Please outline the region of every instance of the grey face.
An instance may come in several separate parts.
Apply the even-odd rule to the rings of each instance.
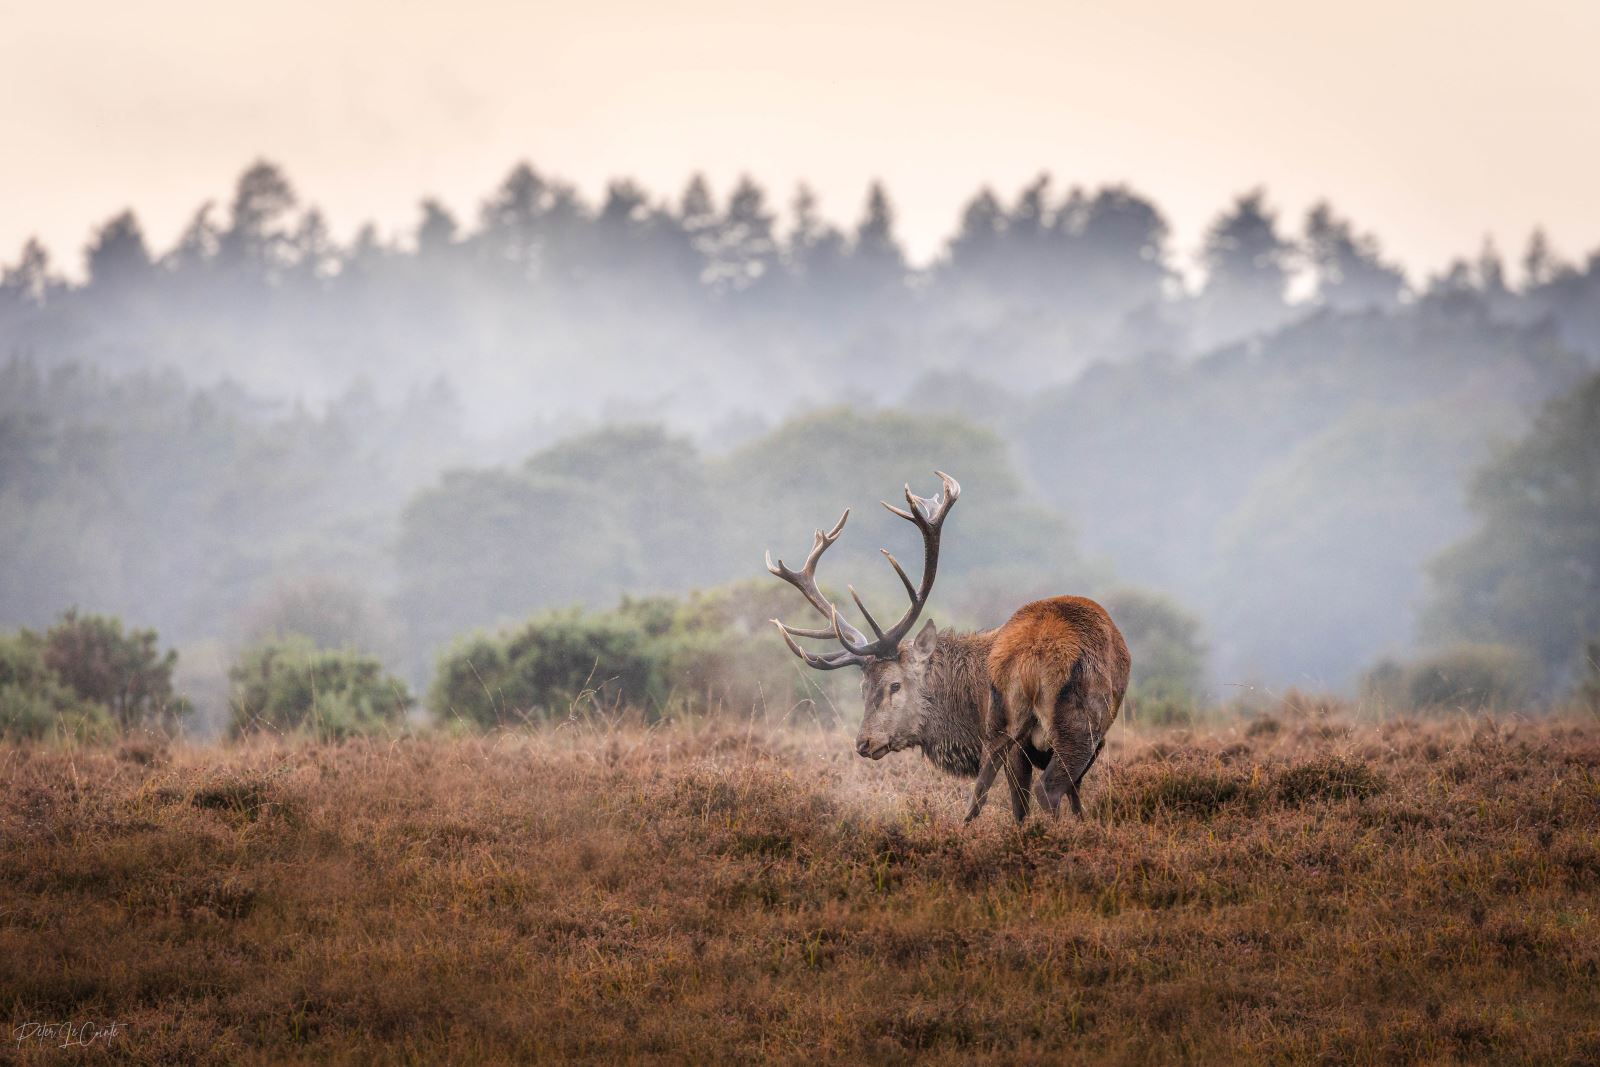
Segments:
[[[931,620],[914,641],[902,645],[897,659],[872,662],[863,668],[862,686],[864,713],[856,748],[860,755],[876,760],[919,743],[925,721],[924,678],[937,635]]]

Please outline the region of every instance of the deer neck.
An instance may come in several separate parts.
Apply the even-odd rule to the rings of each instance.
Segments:
[[[933,764],[950,773],[972,778],[977,774],[982,750],[982,723],[990,689],[987,666],[988,655],[994,639],[994,631],[965,634],[947,632],[940,634],[923,681],[925,715],[920,746],[923,753]]]

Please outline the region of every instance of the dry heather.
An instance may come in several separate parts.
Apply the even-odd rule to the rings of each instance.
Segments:
[[[75,1049],[9,1029],[0,1061],[487,1062],[546,1060],[992,1060],[1443,1062],[1600,1062],[1600,730],[1592,723],[1400,723],[1352,728],[1317,719],[1278,719],[1183,734],[1117,734],[1087,788],[1089,820],[1012,826],[1002,804],[963,831],[966,788],[905,754],[874,765],[854,757],[843,734],[677,728],[230,749],[0,751],[0,1003],[9,1027],[66,1019],[123,1027],[115,1037]]]

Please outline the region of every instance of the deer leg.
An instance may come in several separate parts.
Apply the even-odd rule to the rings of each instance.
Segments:
[[[1041,810],[1047,812],[1053,816],[1059,816],[1059,796],[1052,798],[1046,783],[1046,776],[1041,772],[1032,784],[1032,793]]]
[[[1075,779],[1076,783],[1080,784],[1104,747],[1105,740],[1102,736],[1098,741],[1088,761],[1081,771],[1077,774]]]
[[[1026,820],[1030,807],[1030,786],[1032,782],[1034,766],[1025,750],[1018,746],[1010,749],[1005,756],[1005,765],[1012,811],[1015,819],[1019,824]]]
[[[1054,814],[1058,814],[1063,795],[1069,802],[1073,813],[1082,819],[1083,813],[1080,792],[1078,786],[1083,772],[1073,773],[1070,768],[1082,763],[1086,772],[1088,763],[1092,761],[1092,755],[1084,760],[1078,749],[1088,747],[1078,745],[1071,739],[1058,736],[1054,755],[1041,777],[1044,789],[1044,804]]]
[[[1048,811],[1052,816],[1059,817],[1061,799],[1067,793],[1066,784],[1071,778],[1064,772],[1062,761],[1051,754],[1034,783],[1034,794],[1042,809]]]
[[[1047,786],[1055,796],[1067,795],[1074,814],[1081,819],[1083,815],[1079,784],[1096,758],[1104,739],[1097,735],[1096,724],[1099,718],[1093,715],[1090,706],[1092,698],[1086,694],[1074,671],[1075,680],[1059,690],[1051,726],[1054,759],[1047,775]]]
[[[994,779],[1003,765],[1004,753],[1003,747],[1009,740],[1006,731],[1006,715],[1004,699],[998,688],[991,685],[989,706],[985,709],[982,724],[982,729],[985,742],[971,804],[964,821],[970,824],[981,812]]]
[[[1082,818],[1082,806],[1077,784],[1066,768],[1066,763],[1058,756],[1052,759],[1041,777],[1043,793],[1040,800],[1052,814],[1059,815],[1061,799],[1065,796],[1068,800],[1074,814]]]
[[[986,745],[980,762],[980,767],[971,803],[964,821],[969,823],[978,817],[986,801],[987,795],[1006,757],[1002,749],[1005,739],[1003,734],[999,743],[991,742]]]
[[[1077,782],[1068,778],[1066,793],[1070,803],[1072,812],[1081,822],[1083,818],[1083,809],[1079,790]]]

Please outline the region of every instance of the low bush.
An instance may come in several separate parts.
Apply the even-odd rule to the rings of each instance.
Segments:
[[[682,600],[667,598],[624,599],[614,612],[589,613],[573,610],[545,614],[506,634],[473,636],[443,656],[427,704],[438,718],[485,728],[544,721],[571,713],[576,708],[637,709],[650,721],[691,709],[747,715],[786,714],[805,704],[814,713],[818,696],[826,699],[837,679],[815,679],[802,670],[766,621],[774,604],[767,589],[741,585],[698,593]]]
[[[176,650],[160,653],[158,633],[152,629],[124,631],[120,618],[80,614],[74,609],[68,611],[43,636],[44,663],[82,700],[105,708],[118,728],[125,732],[149,726],[172,733],[192,709],[187,701],[174,692],[173,675],[177,662]]]
[[[310,639],[292,636],[251,648],[229,672],[232,689],[230,700],[231,732],[235,737],[262,730],[278,733],[303,732],[325,740],[392,730],[401,724],[415,701],[404,682],[387,674],[377,659],[357,652],[318,650]]]
[[[1204,697],[1207,648],[1201,623],[1171,600],[1159,594],[1136,588],[1121,588],[1102,595],[1103,604],[1126,639],[1132,658],[1129,694],[1131,717],[1150,726],[1192,725]]]
[[[113,617],[80,614],[70,609],[43,635],[25,629],[0,637],[0,735],[23,740],[56,736],[87,738],[143,729],[174,733],[192,709],[188,701],[174,692],[173,675],[177,660],[176,651],[160,652],[158,634],[153,630],[124,631],[121,621]]]
[[[1439,710],[1491,711],[1526,705],[1539,682],[1539,664],[1528,652],[1503,645],[1459,645],[1428,654],[1405,664],[1385,659],[1367,672],[1362,681],[1363,698],[1386,708],[1414,711]]]
[[[111,720],[104,707],[79,697],[46,662],[44,641],[38,634],[23,630],[12,634],[0,635],[0,737],[16,740],[35,740],[53,736],[67,736],[85,739],[109,733]]]
[[[1246,775],[1214,768],[1176,765],[1166,769],[1162,773],[1137,779],[1124,795],[1104,802],[1117,814],[1147,821],[1164,813],[1189,818],[1209,818],[1236,804],[1252,811],[1260,802],[1260,791]]]

